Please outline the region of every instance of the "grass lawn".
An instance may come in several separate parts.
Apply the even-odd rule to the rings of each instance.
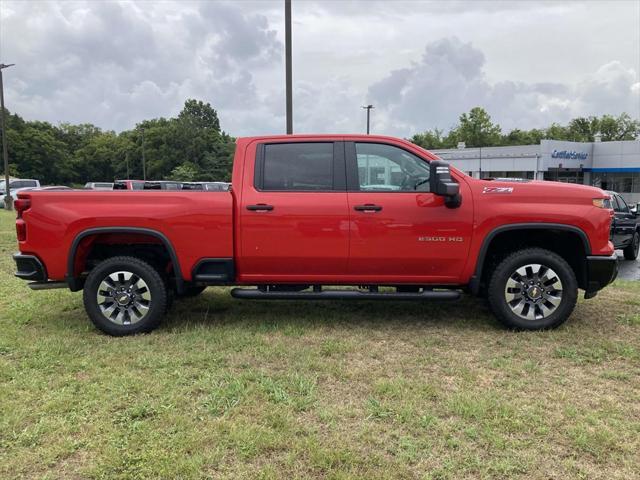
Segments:
[[[152,334],[116,339],[98,333],[85,316],[80,294],[61,290],[33,292],[12,275],[14,265],[10,255],[16,250],[13,215],[0,211],[0,478],[447,478],[640,479],[640,282],[618,282],[589,301],[580,301],[571,319],[557,331],[515,334],[500,327],[481,300],[469,298],[454,303],[298,302],[251,303],[232,299],[224,289],[213,287],[196,299],[177,301],[161,328]]]

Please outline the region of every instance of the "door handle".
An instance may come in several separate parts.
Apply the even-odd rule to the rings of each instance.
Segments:
[[[362,205],[356,205],[353,209],[357,211],[370,212],[377,212],[382,210],[382,206],[377,205],[373,204],[366,204]]]
[[[246,206],[247,210],[252,211],[271,211],[275,208],[271,205],[264,204],[260,203],[262,204],[248,205]]]

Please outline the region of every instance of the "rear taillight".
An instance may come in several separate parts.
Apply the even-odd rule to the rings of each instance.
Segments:
[[[22,241],[26,241],[26,224],[24,220],[18,219],[16,222],[16,230],[17,240],[21,242]]]
[[[17,216],[18,220],[22,218],[22,213],[30,208],[31,204],[31,200],[28,198],[18,198],[14,203],[14,207],[16,211]]]

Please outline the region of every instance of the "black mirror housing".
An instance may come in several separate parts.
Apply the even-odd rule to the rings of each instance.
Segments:
[[[459,184],[453,180],[451,176],[450,167],[448,163],[441,160],[434,160],[430,162],[430,191],[435,194],[446,197],[445,202],[446,206],[450,208],[455,208],[461,205],[461,197],[459,193]]]

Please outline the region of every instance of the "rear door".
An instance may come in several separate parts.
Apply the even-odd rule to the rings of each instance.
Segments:
[[[357,277],[364,283],[458,283],[467,259],[470,245],[473,220],[473,204],[467,183],[459,182],[463,200],[460,208],[446,208],[444,198],[430,192],[430,174],[428,161],[399,145],[371,142],[346,142],[347,178],[351,232],[349,274]]]
[[[345,183],[344,146],[342,142],[316,140],[257,144],[255,158],[246,159],[239,209],[240,253],[237,262],[239,279],[244,282],[309,282],[334,281],[346,274],[349,243],[349,215]]]

